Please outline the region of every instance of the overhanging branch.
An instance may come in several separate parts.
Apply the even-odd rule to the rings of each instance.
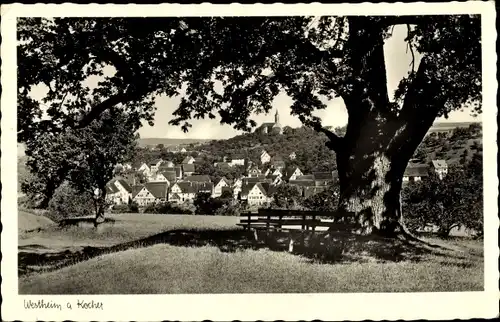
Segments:
[[[327,129],[320,125],[320,124],[316,123],[313,127],[314,130],[320,133],[324,133],[330,141],[326,143],[327,147],[337,152],[342,148],[344,139],[340,137],[333,132]]]

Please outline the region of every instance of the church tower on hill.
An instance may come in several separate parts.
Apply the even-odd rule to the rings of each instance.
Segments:
[[[283,130],[280,123],[278,110],[277,109],[275,115],[274,120],[275,122],[264,123],[258,128],[255,130],[263,134],[283,134]]]

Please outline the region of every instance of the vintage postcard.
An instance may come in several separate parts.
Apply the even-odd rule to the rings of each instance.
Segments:
[[[498,316],[498,227],[496,31],[494,2],[468,2],[396,4],[198,5],[2,5],[1,85],[2,281],[2,317],[7,320],[180,321],[468,319]]]

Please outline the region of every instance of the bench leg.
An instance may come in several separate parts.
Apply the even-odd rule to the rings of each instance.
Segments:
[[[254,237],[255,241],[258,242],[259,241],[257,229],[253,229]]]
[[[291,236],[290,235],[289,247],[288,251],[291,253],[293,252],[294,240],[295,239]]]

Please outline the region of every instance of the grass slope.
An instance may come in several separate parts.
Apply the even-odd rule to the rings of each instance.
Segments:
[[[424,256],[418,261],[388,262],[379,262],[371,260],[353,262],[346,264],[327,265],[313,262],[307,258],[283,252],[277,252],[264,249],[224,252],[215,247],[178,247],[162,244],[158,244],[147,248],[130,250],[102,256],[52,272],[21,278],[19,282],[20,294],[158,294],[181,293],[296,293],[323,292],[412,292],[435,291],[470,291],[483,289],[483,270],[482,261],[465,251],[463,245],[457,246],[461,250],[448,250]]]
[[[18,212],[18,232],[23,233],[33,231],[41,229],[45,229],[51,227],[55,227],[55,223],[51,220],[45,216],[33,214],[20,210]]]

